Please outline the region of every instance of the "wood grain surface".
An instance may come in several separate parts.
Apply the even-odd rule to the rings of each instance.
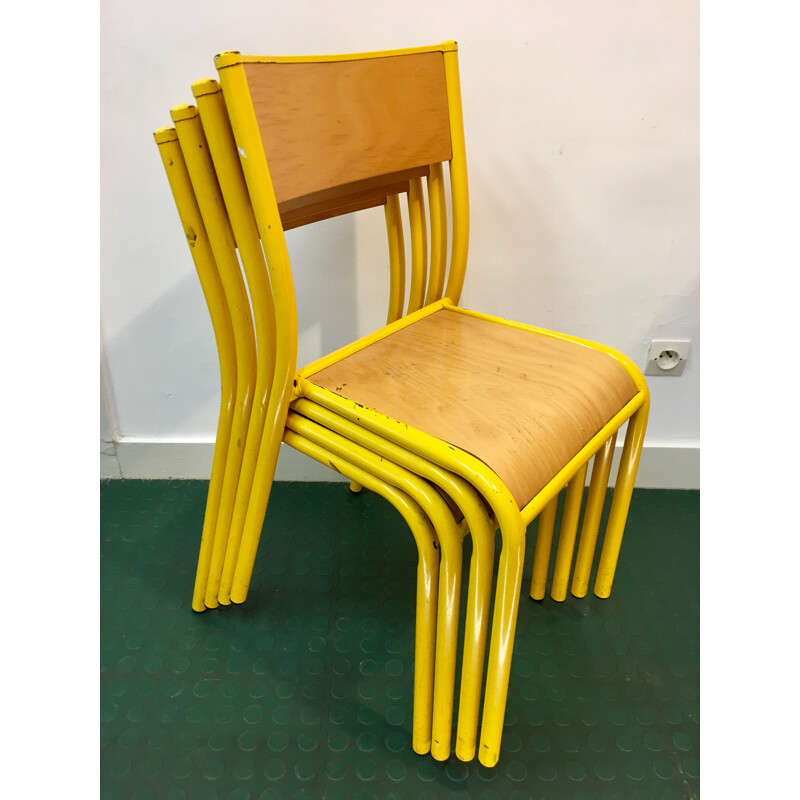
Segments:
[[[296,213],[302,206],[344,196],[364,189],[364,181],[387,176],[387,183],[397,183],[397,174],[451,159],[450,132],[442,52],[434,52],[353,61],[296,63],[249,63],[244,66],[280,210],[294,212],[295,221],[304,215]],[[331,207],[349,205],[345,200]]]
[[[369,408],[389,416],[469,452],[491,467],[508,487],[520,507],[525,506],[568,461],[636,394],[636,387],[620,364],[613,357],[586,346],[534,333],[449,310],[443,309],[308,377],[310,381]]]

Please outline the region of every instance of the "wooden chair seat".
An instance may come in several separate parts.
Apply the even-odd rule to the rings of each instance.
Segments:
[[[571,341],[508,326],[445,307],[308,376],[309,381],[340,396],[409,425],[472,454],[489,466],[505,483],[522,509],[557,473],[638,391],[620,362],[603,352]]]

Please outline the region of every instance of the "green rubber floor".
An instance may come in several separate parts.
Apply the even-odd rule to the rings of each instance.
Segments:
[[[199,481],[113,481],[101,483],[101,798],[185,800],[255,800],[305,798],[387,800],[570,798],[577,800],[665,800],[699,797],[699,492],[636,490],[612,597],[533,602],[523,588],[500,761],[493,770],[452,758],[443,764],[412,752],[410,741],[416,555],[413,540],[398,513],[373,494],[352,495],[345,484],[275,484],[247,603],[199,613],[190,610],[194,571],[208,483]],[[524,588],[529,583],[536,522],[530,528]]]

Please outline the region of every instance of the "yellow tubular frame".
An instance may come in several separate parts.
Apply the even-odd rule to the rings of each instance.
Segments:
[[[387,319],[388,324],[402,317],[405,301],[405,250],[399,199],[397,194],[387,197],[384,210],[389,250],[390,291]],[[351,492],[358,493],[362,487],[356,482],[351,482],[350,487]]]
[[[254,406],[248,429],[219,588],[219,601],[224,604],[230,603],[233,578],[263,434],[276,357],[275,314],[267,269],[227,113],[219,84],[211,80],[197,81],[192,87],[208,146],[246,277],[254,315],[257,365]]]
[[[267,261],[275,311],[276,330],[281,331],[281,337],[277,344],[276,362],[264,425],[264,432],[257,462],[231,590],[231,601],[245,602],[268,502],[284,427],[292,392],[297,350],[297,325],[295,296],[289,258],[271,178],[261,143],[254,111],[245,101],[249,94],[243,67],[219,68],[220,80],[243,169],[261,241]],[[238,110],[232,114],[231,104]]]
[[[494,559],[494,522],[490,519],[480,498],[469,483],[456,475],[369,431],[302,397],[293,402],[293,409],[345,437],[353,443],[362,446],[428,480],[440,489],[456,503],[464,515],[465,526],[471,533],[474,545],[470,569],[457,734],[456,755],[463,761],[473,760],[475,754],[482,679]],[[451,719],[437,718],[435,712],[432,754],[441,760],[449,756]]]
[[[385,215],[389,248],[390,280],[390,297],[387,324],[393,322],[403,316],[403,311],[405,300],[405,250],[399,199],[397,195],[392,195],[387,198],[385,209]]]
[[[583,598],[587,594],[590,575],[611,468],[616,437],[616,432],[609,439],[594,458],[589,489],[587,497],[571,589],[573,596]]]
[[[219,355],[221,394],[220,410],[205,514],[192,602],[192,608],[199,613],[207,609],[204,600],[222,490],[226,459],[233,421],[236,396],[236,361],[234,335],[224,291],[208,241],[200,212],[188,174],[175,128],[161,128],[154,134],[203,291],[208,307]]]
[[[400,446],[405,447],[437,465],[455,472],[474,486],[490,505],[499,524],[503,538],[492,628],[479,758],[484,765],[492,766],[497,762],[505,707],[511,651],[517,614],[524,556],[525,528],[517,506],[509,491],[483,463],[469,454],[403,424],[330,393],[302,378],[298,382],[302,395],[367,428]]]
[[[318,443],[323,443],[327,450],[372,473],[383,481],[401,489],[414,498],[433,523],[440,543],[440,559],[433,698],[433,717],[430,750],[435,759],[444,760],[449,756],[455,678],[462,563],[461,534],[448,506],[440,494],[429,484],[414,473],[378,456],[371,451],[308,419],[304,421],[302,429],[294,428],[303,419],[290,411],[288,425]]]
[[[568,485],[562,518],[551,592],[552,600],[561,601],[566,599],[569,578],[580,513],[587,469],[585,462],[578,470]]]
[[[246,557],[237,565],[248,577],[240,582],[245,593],[265,511],[278,448],[290,398],[304,396],[385,439],[466,480],[484,497],[499,525],[502,539],[479,751],[480,762],[489,767],[498,762],[524,558],[525,529],[587,463],[625,421],[629,423],[595,586],[598,597],[610,590],[641,448],[649,405],[648,390],[639,370],[614,350],[579,339],[461,309],[454,305],[460,297],[466,263],[469,217],[463,135],[455,44],[449,43],[439,48],[443,53],[451,119],[452,158],[449,169],[453,209],[453,234],[451,260],[444,300],[425,307],[297,373],[292,386],[297,336],[293,285],[279,215],[242,64],[245,59],[237,54],[222,54],[216,60],[258,227],[267,257],[274,294],[278,330],[285,331],[286,340],[279,342],[276,376],[271,395],[265,446],[259,461],[241,547]],[[314,385],[308,378],[328,363],[343,357],[434,311],[444,307],[502,324],[591,346],[616,358],[630,374],[639,392],[605,425],[521,511],[508,490],[491,469],[470,454]],[[341,445],[352,453],[352,441]]]
[[[554,498],[548,503],[538,516],[538,522],[534,553],[534,558],[530,591],[530,597],[535,600],[541,600],[545,597],[547,579],[558,501],[558,493]]]
[[[418,609],[415,660],[415,695],[412,745],[417,753],[429,753],[431,741],[436,623],[438,584],[438,556],[435,531],[419,505],[399,489],[374,477],[377,470],[392,475],[394,484],[403,483],[416,491],[430,494],[430,487],[425,482],[386,461],[365,453],[361,462],[369,466],[369,473],[323,448],[322,444],[330,439],[330,433],[316,425],[309,429],[310,422],[292,413],[288,424],[293,428],[288,443],[347,476],[363,481],[369,488],[388,499],[410,524],[419,551],[417,602]],[[213,308],[215,322],[231,325],[229,313],[216,263],[208,243],[206,229],[194,198],[194,189],[185,166],[175,131],[159,132],[159,139],[175,145],[163,154],[174,174],[171,179],[181,190],[175,194],[179,212],[186,221],[194,254],[202,253],[203,284],[213,290],[219,284]],[[209,223],[218,238],[225,235],[224,219],[217,214]],[[443,514],[449,513],[445,503],[439,503],[436,508]],[[296,431],[304,431],[317,441],[311,443]],[[204,186],[204,191],[212,193],[215,187]],[[455,530],[455,522],[450,515],[449,523]],[[441,517],[437,520],[440,526],[444,523]]]
[[[408,203],[412,261],[411,268],[411,279],[409,292],[408,311],[412,312],[422,307],[425,303],[427,276],[427,235],[426,218],[421,179],[416,178],[409,180]]]
[[[609,598],[620,551],[621,544],[644,439],[649,410],[649,394],[645,386],[643,404],[629,421],[617,476],[595,583],[594,594],[600,598]],[[645,382],[639,373],[640,380]]]
[[[444,288],[444,283],[447,255],[447,228],[445,194],[443,171],[441,164],[431,164],[427,182],[431,225],[431,246],[430,269],[425,305],[435,301],[441,299]]]
[[[236,349],[237,395],[231,434],[231,443],[228,447],[218,520],[210,562],[204,603],[210,609],[219,605],[218,594],[224,561],[251,411],[256,378],[256,355],[250,304],[235,255],[233,238],[227,213],[218,189],[216,176],[198,114],[195,106],[181,105],[170,110],[190,178],[195,189],[195,196],[209,236],[209,243],[217,265],[231,314]]]
[[[308,63],[352,61],[370,58],[379,58],[435,52],[441,52],[445,53],[457,51],[457,44],[453,41],[447,41],[437,46],[425,46],[370,52],[297,56],[270,56],[241,54],[237,51],[226,51],[216,56],[215,61],[218,69],[249,63]]]
[[[393,469],[386,463],[383,477],[376,477],[376,463],[367,455],[360,466],[354,464],[350,453],[341,455],[347,448],[340,449],[332,439],[330,432],[289,411],[282,441],[384,497],[399,511],[408,524],[418,549],[413,716],[412,729],[412,747],[419,755],[431,752],[431,741],[436,702],[434,687],[439,655],[437,645],[438,637],[439,553],[436,547],[436,530],[422,507],[396,484],[403,484],[417,494],[422,483]],[[382,479],[388,474],[393,476],[391,482]]]
[[[450,164],[450,181],[453,223],[451,258],[445,293],[446,298],[454,305],[458,304],[463,286],[467,260],[469,233],[469,205],[467,171],[459,73],[455,43],[445,43],[453,46],[445,51],[443,55],[447,88],[450,122],[452,157]]]

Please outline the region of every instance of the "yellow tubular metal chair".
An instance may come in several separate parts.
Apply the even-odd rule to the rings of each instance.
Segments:
[[[543,598],[559,491],[568,486],[551,593],[558,600],[566,596],[588,463],[594,461],[571,591],[579,597],[587,591],[616,433],[628,423],[594,588],[600,598],[610,594],[647,420],[649,395],[640,371],[620,353],[601,345],[458,307],[465,272],[469,219],[464,143],[455,42],[434,47],[330,57],[272,58],[222,53],[215,62],[269,276],[276,347],[269,381],[262,398],[250,462],[244,453],[241,472],[234,467],[241,530],[215,528],[230,576],[230,600],[241,603],[246,598],[281,440],[294,445],[296,434],[324,443],[324,452],[363,469],[345,472],[359,487],[376,468],[365,451],[436,486],[460,508],[477,545],[492,538],[485,532],[500,528],[502,547],[496,586],[478,756],[482,764],[493,767],[499,756],[528,524],[539,516],[531,595]],[[384,328],[298,371],[296,365],[297,328],[294,291],[284,232],[290,227],[378,205],[385,205],[391,270],[389,322]],[[465,686],[465,654],[456,754],[465,760],[474,757],[477,715],[464,714],[480,678]],[[403,253],[398,194],[408,193],[412,268],[405,316]],[[441,564],[438,618],[448,626],[459,612],[450,587],[458,579]],[[479,632],[486,591],[473,561],[468,606]],[[431,751],[437,759],[449,755],[449,735],[434,709]],[[427,511],[440,540],[453,518]],[[451,672],[437,638],[436,671]],[[448,188],[453,232],[449,239],[444,213]],[[430,214],[427,228],[421,179],[427,182]],[[317,425],[296,433],[299,417]],[[483,663],[482,643],[477,632],[474,645]],[[419,484],[407,492],[419,505]],[[446,717],[447,697],[439,701]]]

